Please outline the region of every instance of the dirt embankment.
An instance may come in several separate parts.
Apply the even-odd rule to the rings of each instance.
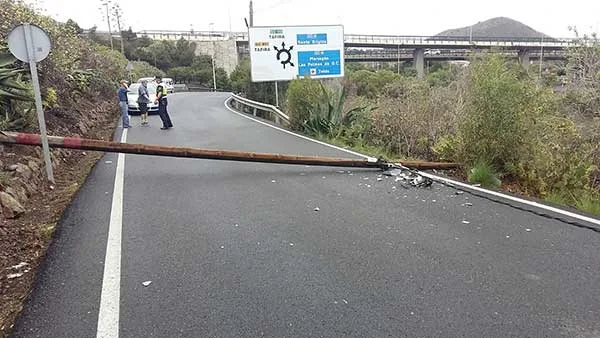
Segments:
[[[0,317],[0,338],[8,335],[30,292],[36,275],[36,270],[41,263],[50,244],[59,219],[74,195],[85,180],[90,171],[102,154],[97,152],[84,152],[61,149],[52,151],[52,158],[55,180],[54,186],[47,182],[41,147],[0,145]],[[118,116],[115,102],[79,102],[76,111],[52,110],[45,113],[49,135],[70,136],[77,136],[110,140],[117,124]]]

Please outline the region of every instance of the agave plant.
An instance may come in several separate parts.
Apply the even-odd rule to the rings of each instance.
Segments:
[[[34,99],[30,88],[26,82],[22,81],[23,70],[15,67],[15,63],[16,59],[10,54],[5,51],[0,51],[0,109],[4,112],[5,118],[5,122],[8,122],[14,112],[13,105],[14,101],[19,101],[32,102]]]
[[[317,104],[314,109],[310,109],[310,116],[304,123],[304,129],[309,133],[315,135],[326,136],[332,138],[337,138],[344,132],[345,128],[349,127],[356,119],[358,115],[367,109],[366,105],[357,107],[344,112],[344,106],[346,99],[346,91],[344,86],[338,90],[329,90],[320,82],[320,91],[317,95]]]

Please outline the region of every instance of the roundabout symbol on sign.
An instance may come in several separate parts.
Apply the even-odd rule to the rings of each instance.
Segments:
[[[292,56],[290,51],[293,49],[293,45],[286,49],[285,46],[285,42],[281,42],[281,49],[276,46],[272,47],[277,51],[277,59],[282,65],[285,70],[286,64],[290,64],[293,68],[295,66],[294,65],[291,61]],[[283,58],[282,59],[282,54],[283,54],[287,55]]]

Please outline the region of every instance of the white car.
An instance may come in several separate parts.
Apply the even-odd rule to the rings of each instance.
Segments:
[[[162,78],[162,83],[165,84],[166,88],[168,92],[169,93],[174,93],[174,82],[172,78]]]
[[[162,82],[165,86],[166,88],[168,93],[174,93],[174,82],[172,78],[162,78]],[[146,82],[155,84],[155,77],[143,77],[145,78],[141,78],[136,82],[140,83],[143,81],[148,81]]]
[[[128,111],[129,115],[137,115],[141,114],[137,101],[138,97],[138,90],[141,85],[140,83],[134,83],[129,86],[127,95],[128,99]],[[148,114],[158,114],[158,104],[155,100],[156,94],[156,84],[152,82],[148,82],[147,87],[151,103],[148,103]]]

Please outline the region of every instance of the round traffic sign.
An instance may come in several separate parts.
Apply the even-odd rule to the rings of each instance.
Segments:
[[[39,62],[45,59],[49,55],[51,48],[51,41],[49,36],[43,29],[36,25],[30,24],[23,24],[15,27],[8,35],[8,45],[9,49],[14,56],[21,61],[26,62]],[[29,52],[31,52],[31,56],[30,58]]]

